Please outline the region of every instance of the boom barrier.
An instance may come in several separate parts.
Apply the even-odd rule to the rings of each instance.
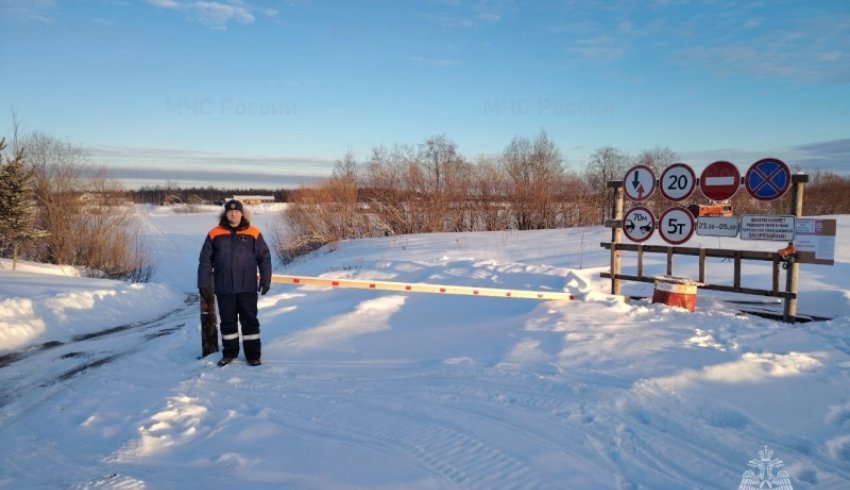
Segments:
[[[409,283],[385,281],[343,279],[272,274],[273,283],[341,288],[366,289],[404,292],[497,297],[506,298],[519,298],[543,300],[575,300],[574,294],[562,292],[487,288],[419,283]]]

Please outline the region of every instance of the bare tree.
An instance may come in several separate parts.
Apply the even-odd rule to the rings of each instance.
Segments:
[[[650,168],[656,176],[659,180],[665,168],[679,161],[680,158],[678,154],[667,147],[654,147],[656,148],[642,151],[636,158],[633,163],[636,165],[644,165]],[[661,192],[656,192],[643,204],[651,209],[658,211],[668,206],[663,202],[664,198]],[[659,186],[665,183],[659,182]]]
[[[523,230],[532,228],[532,201],[534,197],[532,165],[531,161],[532,145],[528,138],[515,136],[503,152],[503,161],[510,183],[509,197],[514,227]]]
[[[598,149],[592,154],[585,169],[585,178],[591,191],[595,196],[595,201],[600,212],[598,223],[602,223],[608,217],[613,217],[615,212],[615,194],[607,187],[608,181],[622,179],[628,168],[628,159],[625,154],[611,146],[606,146]]]
[[[634,164],[638,164],[647,166],[652,169],[656,176],[660,176],[660,173],[667,167],[678,161],[680,157],[677,153],[667,147],[656,147],[651,149],[642,151],[635,159]]]
[[[532,207],[536,221],[536,228],[552,228],[556,226],[557,213],[555,204],[564,176],[563,159],[560,151],[550,139],[545,131],[541,130],[533,144],[531,157],[533,180],[532,192],[533,196]]]
[[[336,160],[332,175],[334,178],[343,179],[357,183],[360,171],[360,167],[354,155],[351,151],[348,151],[341,160]]]
[[[552,200],[564,175],[563,160],[559,150],[549,138],[545,131],[541,131],[534,143],[525,137],[515,137],[502,153],[503,163],[511,184],[510,189],[510,202],[515,228],[523,230],[544,228],[553,225]]]
[[[507,211],[507,201],[509,182],[503,168],[498,160],[491,158],[481,157],[472,168],[472,181],[470,185],[472,214],[471,218],[473,229],[491,231],[508,229],[510,225],[510,215]]]
[[[34,259],[46,262],[84,267],[88,275],[138,281],[148,280],[154,268],[135,227],[132,210],[120,185],[108,178],[104,169],[88,166],[83,150],[38,131],[20,141],[32,165],[34,180],[34,193],[38,207],[38,226],[48,233],[31,252]]]

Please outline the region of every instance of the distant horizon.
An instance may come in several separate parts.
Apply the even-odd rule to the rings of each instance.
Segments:
[[[114,179],[120,181],[125,188],[136,189],[146,186],[160,186],[173,182],[182,187],[225,187],[291,189],[313,186],[330,177],[336,160],[260,157],[230,157],[226,155],[190,154],[164,157],[160,155],[139,157],[145,165],[134,165],[132,152],[120,152],[113,148],[111,154],[98,152],[88,158],[92,164],[106,168]],[[810,176],[816,172],[827,172],[843,176],[850,176],[850,139],[787,148],[774,151],[749,151],[719,150],[679,153],[679,161],[690,166],[698,173],[706,166],[715,161],[723,160],[732,162],[743,175],[752,163],[768,157],[781,159],[795,172],[798,168]],[[577,165],[565,157],[567,170],[583,172],[587,162]],[[156,161],[185,160],[191,162],[160,164]],[[477,158],[487,155],[479,155],[470,159],[474,165]],[[296,169],[299,173],[287,173]],[[636,155],[626,155],[633,159]]]

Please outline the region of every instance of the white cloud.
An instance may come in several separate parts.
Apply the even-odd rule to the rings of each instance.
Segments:
[[[255,19],[254,11],[258,11],[267,16],[273,16],[277,14],[275,10],[265,8],[259,9],[243,1],[233,0],[227,2],[207,1],[150,0],[149,0],[148,3],[158,8],[183,11],[191,18],[208,27],[224,30],[231,21],[243,24],[252,24]]]
[[[151,5],[162,8],[173,9],[178,9],[182,7],[182,4],[176,1],[172,0],[147,0]]]
[[[236,5],[232,5],[215,2],[198,1],[188,4],[190,8],[197,17],[200,22],[210,27],[224,29],[229,21],[233,20],[243,24],[251,24],[255,19],[249,8],[244,6]]]
[[[511,2],[503,0],[499,1],[490,1],[480,0],[471,7],[476,19],[485,22],[496,22],[500,21],[505,13],[511,6]]]

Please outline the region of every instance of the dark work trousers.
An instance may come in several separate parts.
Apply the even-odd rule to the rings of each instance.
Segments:
[[[240,350],[238,324],[241,324],[242,334],[242,342],[247,360],[261,359],[260,325],[257,316],[257,311],[258,294],[249,292],[235,294],[217,295],[217,299],[220,318],[220,329],[223,349],[222,353],[223,357],[237,358]]]

